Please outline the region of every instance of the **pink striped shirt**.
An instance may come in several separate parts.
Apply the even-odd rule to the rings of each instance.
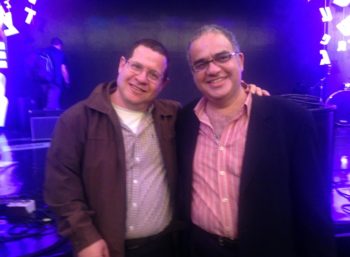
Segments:
[[[191,214],[193,223],[200,227],[208,232],[233,239],[237,237],[237,222],[240,176],[241,172],[250,112],[252,99],[249,93],[245,102],[238,114],[233,119],[224,129],[220,138],[216,137],[208,116],[206,112],[206,101],[203,97],[196,106],[194,110],[200,122],[200,126],[195,153],[193,167],[193,177],[192,210]]]

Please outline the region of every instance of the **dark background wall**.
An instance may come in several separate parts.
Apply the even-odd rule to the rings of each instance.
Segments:
[[[326,73],[319,65],[320,57],[319,51],[320,47],[319,43],[323,34],[323,26],[318,8],[325,5],[322,0],[305,0],[295,1],[273,0],[268,1],[250,0],[236,0],[196,1],[172,0],[165,1],[154,0],[144,1],[128,0],[60,0],[38,0],[35,8],[38,12],[31,25],[24,24],[22,16],[16,14],[21,12],[27,1],[20,0],[13,4],[12,10],[16,24],[21,33],[8,38],[8,48],[9,62],[7,92],[11,102],[10,106],[12,117],[26,109],[25,99],[30,95],[32,87],[28,72],[28,64],[33,50],[48,46],[51,37],[58,36],[64,41],[72,83],[72,87],[64,92],[63,107],[68,107],[80,99],[85,98],[98,83],[115,79],[118,60],[132,42],[143,37],[151,37],[159,40],[167,46],[171,54],[170,75],[171,82],[161,95],[186,103],[198,95],[192,83],[192,79],[186,60],[185,51],[189,37],[194,30],[203,24],[214,23],[222,25],[234,31],[241,45],[241,49],[245,54],[245,64],[244,79],[267,89],[274,94],[297,92],[309,92]]]

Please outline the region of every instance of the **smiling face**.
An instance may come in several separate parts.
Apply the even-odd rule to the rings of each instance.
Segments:
[[[166,83],[166,80],[161,79],[157,81],[152,80],[152,74],[158,74],[163,75],[167,67],[167,61],[165,56],[149,48],[142,45],[138,45],[133,52],[132,56],[127,60],[123,57],[121,57],[118,69],[117,85],[117,89],[113,94],[111,98],[113,103],[119,106],[130,110],[139,111],[146,111],[149,106],[158,95],[164,87]],[[137,64],[139,71],[135,72],[134,64]]]
[[[241,88],[240,84],[241,82],[241,74],[243,70],[244,58],[242,52],[237,54],[233,55],[231,59],[224,63],[214,62],[210,62],[207,68],[203,70],[197,71],[192,70],[194,81],[197,87],[208,100],[213,103],[224,104],[229,104],[240,94]],[[192,64],[207,60],[211,60],[215,56],[217,56],[223,53],[229,53],[236,52],[229,40],[220,32],[206,32],[192,42],[189,48],[189,59],[191,66]]]

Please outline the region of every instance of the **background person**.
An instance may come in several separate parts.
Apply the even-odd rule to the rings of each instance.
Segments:
[[[51,39],[51,43],[49,47],[36,53],[34,57],[33,76],[36,86],[33,93],[34,95],[34,105],[37,109],[50,110],[61,110],[61,98],[62,90],[65,85],[68,86],[70,83],[69,73],[67,68],[65,55],[63,51],[63,43],[61,39],[55,37]]]

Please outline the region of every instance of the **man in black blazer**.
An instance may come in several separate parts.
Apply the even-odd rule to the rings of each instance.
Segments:
[[[203,96],[200,100],[189,104],[180,112],[177,124],[177,145],[179,161],[178,210],[181,218],[186,221],[188,233],[184,233],[184,240],[187,244],[190,256],[211,257],[237,256],[242,257],[333,257],[333,237],[331,227],[329,196],[324,175],[320,172],[315,131],[311,114],[299,106],[277,97],[257,97],[243,91],[241,78],[244,65],[244,55],[240,52],[238,44],[231,32],[215,24],[200,28],[190,42],[188,49],[188,60],[191,67],[194,81]]]

